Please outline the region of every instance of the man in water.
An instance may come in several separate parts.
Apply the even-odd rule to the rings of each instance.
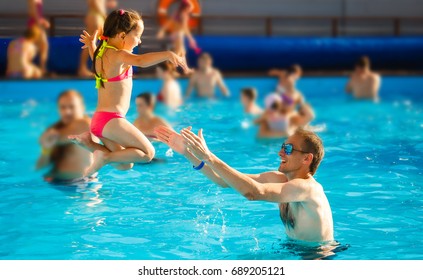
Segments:
[[[137,96],[135,101],[138,114],[138,116],[133,123],[135,127],[141,131],[150,141],[158,139],[155,134],[154,129],[159,126],[165,126],[171,128],[171,126],[163,119],[159,117],[154,114],[154,110],[156,102],[155,97],[152,93],[142,93]]]
[[[318,242],[333,241],[333,222],[331,208],[322,186],[313,177],[324,155],[322,140],[312,132],[299,129],[284,142],[279,153],[281,161],[278,171],[272,171],[254,175],[244,174],[231,167],[220,159],[209,150],[203,137],[201,128],[197,136],[189,128],[183,129],[180,135],[165,127],[159,127],[156,131],[160,140],[168,145],[177,152],[182,154],[194,165],[194,169],[199,170],[212,181],[221,186],[233,188],[249,200],[261,200],[279,204],[280,216],[285,228],[286,234],[293,239],[311,242]]]
[[[46,181],[60,183],[73,183],[86,181],[82,177],[84,170],[90,166],[92,161],[92,154],[87,150],[72,143],[67,137],[72,134],[79,134],[89,130],[90,120],[84,113],[85,109],[83,98],[79,93],[73,90],[67,90],[59,95],[58,101],[58,107],[60,120],[48,128],[42,135],[40,139],[42,150],[41,155],[37,163],[37,170],[51,165],[51,169],[45,177]]]
[[[346,87],[346,93],[352,93],[356,99],[369,99],[377,102],[379,99],[378,95],[380,87],[381,81],[380,75],[371,71],[369,58],[367,56],[363,56],[356,62],[355,69]]]
[[[211,55],[207,53],[202,53],[198,60],[198,70],[193,73],[190,79],[188,88],[186,93],[186,97],[189,97],[194,89],[196,90],[198,96],[201,97],[211,98],[215,97],[215,89],[217,85],[224,96],[229,96],[229,91],[224,82],[222,75],[219,70],[213,68]]]
[[[257,99],[257,92],[255,88],[245,88],[241,90],[241,95],[240,100],[241,98],[241,104],[243,105],[244,109],[244,113],[250,114],[253,115],[258,115],[262,113],[263,111],[261,107],[256,103]]]

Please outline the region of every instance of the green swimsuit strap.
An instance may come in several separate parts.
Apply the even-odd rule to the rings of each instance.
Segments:
[[[109,45],[108,44],[106,40],[103,40],[99,50],[97,54],[96,58],[102,58],[106,49],[111,49],[118,50],[117,48]],[[108,82],[108,79],[103,78],[101,75],[97,75],[96,73],[95,77],[96,81],[96,87],[97,89],[100,88],[101,84],[101,82]]]

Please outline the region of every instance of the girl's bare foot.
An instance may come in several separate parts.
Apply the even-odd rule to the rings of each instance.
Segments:
[[[70,140],[75,144],[87,149],[90,150],[92,149],[94,144],[95,144],[92,139],[91,135],[92,134],[88,131],[78,135],[69,135],[68,138]]]
[[[93,162],[90,167],[87,168],[84,173],[84,176],[89,176],[95,173],[99,170],[105,165],[107,164],[106,159],[107,153],[104,152],[99,150],[97,150],[93,152]]]

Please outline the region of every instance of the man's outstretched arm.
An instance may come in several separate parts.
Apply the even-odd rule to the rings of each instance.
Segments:
[[[302,179],[297,179],[284,183],[260,183],[253,179],[249,176],[238,171],[231,167],[209,151],[202,135],[202,131],[200,130],[199,136],[196,135],[189,130],[183,130],[182,135],[187,142],[188,149],[199,159],[205,161],[207,165],[215,172],[231,187],[235,189],[246,198],[250,200],[261,200],[280,203],[287,202],[292,202],[305,201],[308,196],[308,189]]]

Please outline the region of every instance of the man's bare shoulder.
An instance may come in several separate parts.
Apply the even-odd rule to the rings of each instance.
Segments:
[[[380,74],[379,74],[375,72],[371,72],[369,76],[372,80],[379,80],[381,78]]]
[[[268,171],[270,172],[259,173],[261,174],[249,175],[249,176],[258,182],[263,183],[283,183],[287,182],[287,178],[286,175],[278,171]]]

